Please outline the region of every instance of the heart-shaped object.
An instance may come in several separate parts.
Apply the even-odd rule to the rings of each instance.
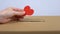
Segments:
[[[34,12],[34,10],[29,7],[31,6],[27,6],[24,8],[25,14],[26,15],[32,15]]]

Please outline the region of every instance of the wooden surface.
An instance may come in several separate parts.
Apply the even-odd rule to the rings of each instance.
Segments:
[[[60,16],[34,16],[32,17],[25,17],[25,19],[24,20],[20,22],[21,21],[16,21],[10,22],[6,24],[0,24],[0,31],[60,31]]]

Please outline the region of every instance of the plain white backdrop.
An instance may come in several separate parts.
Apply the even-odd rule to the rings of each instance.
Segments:
[[[30,8],[33,8],[35,11],[36,12],[32,15],[35,16],[60,16],[60,0],[0,0],[0,10],[2,10],[8,7],[15,7],[23,9],[24,7],[24,6],[28,5],[32,7]]]

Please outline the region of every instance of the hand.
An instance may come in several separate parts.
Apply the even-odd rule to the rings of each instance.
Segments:
[[[20,20],[24,18],[24,16],[21,16],[25,14],[25,13],[23,9],[21,9],[10,7],[11,8],[7,8],[1,11],[0,12],[0,23],[7,23],[12,20],[16,20],[19,19]],[[16,18],[17,15],[19,18]]]

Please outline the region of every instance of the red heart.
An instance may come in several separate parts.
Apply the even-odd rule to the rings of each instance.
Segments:
[[[35,12],[33,11],[35,10],[31,9],[27,11],[26,10],[26,15],[31,15]]]
[[[32,15],[34,12],[34,10],[29,7],[31,6],[27,6],[24,8],[25,14],[26,15]]]

